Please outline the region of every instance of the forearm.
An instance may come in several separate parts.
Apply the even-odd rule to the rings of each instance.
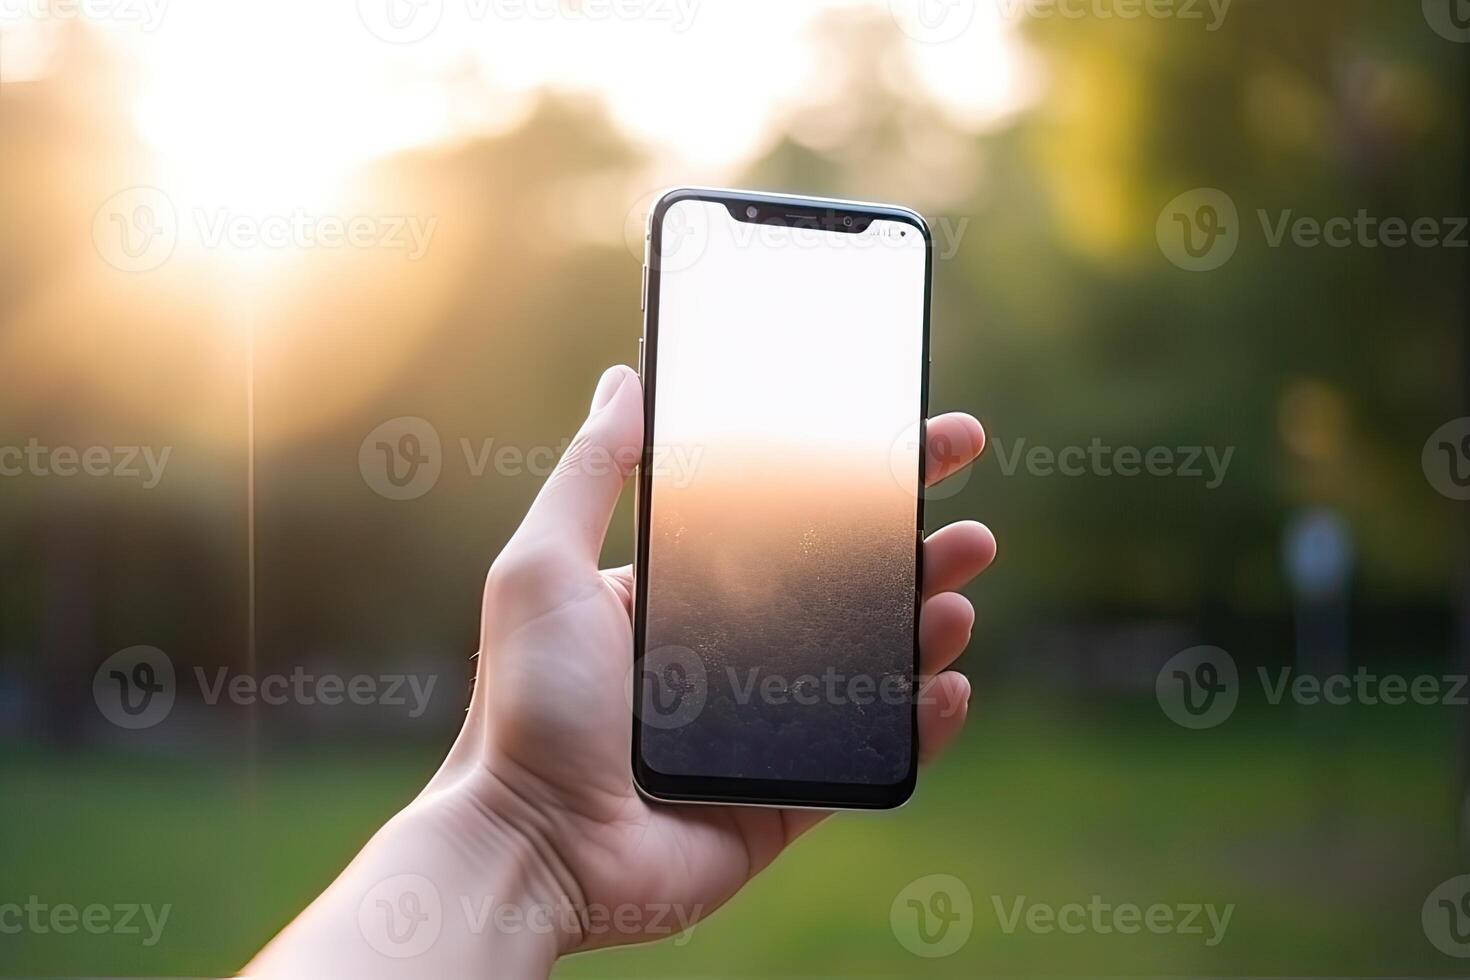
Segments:
[[[329,888],[268,945],[242,972],[244,976],[280,980],[339,976],[376,980],[404,977],[482,978],[500,976],[523,978],[548,976],[559,950],[575,942],[580,926],[577,909],[520,831],[478,802],[416,802],[382,828]]]

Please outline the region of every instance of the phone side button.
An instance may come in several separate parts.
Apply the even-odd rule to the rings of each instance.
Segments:
[[[640,295],[640,311],[646,311],[648,292],[648,266],[645,264],[642,268],[642,281]]]
[[[640,337],[638,341],[638,351],[637,364],[638,374],[641,380],[644,374],[644,340]]]

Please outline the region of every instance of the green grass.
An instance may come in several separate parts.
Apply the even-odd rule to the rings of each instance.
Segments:
[[[820,976],[1453,974],[1458,965],[1431,948],[1420,927],[1420,906],[1433,885],[1457,872],[1449,716],[1426,709],[1338,709],[1328,714],[1244,705],[1228,723],[1211,731],[1187,732],[1168,724],[1151,704],[1106,708],[1014,701],[979,714],[946,763],[923,776],[918,797],[899,813],[838,818],[807,838],[727,907],[681,942],[575,956],[559,967],[560,977]],[[161,942],[149,949],[127,936],[0,934],[0,975],[222,975],[230,973],[335,874],[378,823],[406,801],[437,762],[436,752],[267,755],[255,764],[27,749],[10,755],[3,770],[4,841],[0,848],[0,903],[36,895],[49,902],[149,902],[174,906]],[[1093,894],[1111,904],[1234,903],[1224,940],[1210,949],[1200,936],[1002,932],[995,902],[1086,903]],[[889,925],[890,905],[908,882],[937,872],[963,879],[974,901],[974,930],[967,944],[948,958],[919,960],[900,946]]]

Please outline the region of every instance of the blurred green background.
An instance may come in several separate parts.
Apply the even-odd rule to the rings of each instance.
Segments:
[[[0,901],[171,903],[164,938],[0,933],[0,973],[14,975],[225,975],[239,968],[435,770],[462,712],[484,573],[545,476],[535,465],[473,470],[464,448],[556,449],[576,428],[602,367],[635,357],[643,216],[658,187],[699,182],[907,203],[936,227],[932,409],[975,412],[993,440],[982,464],[931,504],[930,525],[977,516],[997,532],[1000,560],[970,591],[980,618],[964,668],[977,688],[968,731],[901,812],[839,819],[813,834],[687,940],[569,958],[558,971],[570,976],[1451,975],[1464,969],[1427,938],[1419,913],[1431,889],[1466,869],[1461,837],[1463,707],[1271,704],[1254,680],[1256,667],[1462,675],[1463,504],[1439,492],[1421,454],[1435,429],[1465,413],[1466,248],[1273,245],[1266,228],[1282,218],[1465,216],[1467,51],[1443,31],[1448,4],[1235,0],[1222,19],[1115,15],[1128,4],[939,6],[973,15],[956,35],[899,3],[737,4],[704,0],[688,23],[596,21],[565,5],[539,21],[460,24],[450,10],[426,38],[389,37],[360,9],[300,10],[277,3],[167,8],[155,24],[6,11],[0,43],[0,445],[170,447],[164,479],[0,477]],[[431,709],[208,706],[188,684],[165,722],[139,732],[108,725],[92,697],[93,674],[110,654],[138,643],[164,649],[178,670],[408,672],[438,677]],[[1235,903],[1227,937],[1004,933],[993,902],[1086,902],[1095,894],[1112,903]],[[195,217],[302,214],[432,221],[428,248],[212,245]],[[1173,724],[1155,701],[1154,678],[1171,655],[1201,643],[1229,650],[1247,681],[1230,720],[1199,732]],[[915,958],[890,928],[890,905],[910,881],[940,872],[961,878],[974,900],[974,935],[954,956]],[[1014,461],[1024,448],[1085,446],[1232,450],[1224,479],[1049,473]],[[401,502],[375,494],[358,463],[367,433],[402,415],[428,419],[442,442],[442,473],[428,494]],[[1199,187],[1222,191],[1237,208],[1235,254],[1208,273],[1181,269],[1164,234],[1170,202]],[[164,262],[130,272],[107,237],[119,194],[156,189],[175,210],[179,240]],[[1350,546],[1340,585],[1312,597],[1293,589],[1283,552],[1289,526],[1306,514],[1330,515]],[[631,559],[631,512],[625,499],[604,558]]]

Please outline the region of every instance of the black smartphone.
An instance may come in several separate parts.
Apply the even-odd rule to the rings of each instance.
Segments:
[[[645,243],[644,330],[639,356],[645,403],[643,457],[637,474],[632,763],[642,793],[663,801],[833,808],[892,808],[909,798],[916,780],[917,629],[921,582],[932,243],[925,220],[907,208],[732,190],[680,188],[661,195],[651,210]]]

